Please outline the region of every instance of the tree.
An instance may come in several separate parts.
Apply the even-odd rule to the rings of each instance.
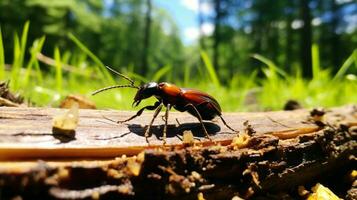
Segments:
[[[291,26],[293,21],[294,16],[293,1],[291,0],[292,1],[287,1],[287,4],[285,9],[286,19],[286,34],[285,53],[285,63],[284,61],[285,66],[287,69],[291,69],[292,58],[293,52],[292,53],[293,39],[293,31]]]
[[[301,18],[303,22],[303,26],[300,33],[301,34],[300,41],[300,59],[301,65],[303,69],[303,73],[305,77],[311,77],[312,75],[312,58],[311,54],[312,38],[311,16],[311,14],[309,6],[310,0],[300,0],[300,12]]]
[[[213,64],[216,70],[217,69],[219,68],[219,47],[221,40],[221,29],[223,16],[223,12],[221,6],[222,0],[214,0],[214,4],[215,14],[214,23],[215,27],[213,35],[214,40],[213,49]]]
[[[200,41],[200,49],[205,50],[206,48],[204,37],[203,27],[202,29],[204,22],[204,17],[202,11],[202,5],[204,2],[204,0],[199,0],[198,3],[198,22],[200,23],[198,23],[200,34],[199,43]]]
[[[146,8],[145,25],[144,35],[143,48],[142,65],[141,74],[146,74],[148,67],[148,53],[150,50],[150,38],[151,20],[152,4],[151,0],[146,0]]]

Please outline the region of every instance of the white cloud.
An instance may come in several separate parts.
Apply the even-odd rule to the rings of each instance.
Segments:
[[[198,2],[200,0],[181,0],[181,4],[187,8],[196,12],[197,12],[199,7]]]
[[[213,9],[212,4],[207,3],[203,3],[201,6],[201,12],[207,14],[214,12],[213,11]]]
[[[199,29],[196,27],[189,27],[184,30],[184,35],[186,39],[190,42],[196,41],[199,37],[200,33],[199,34]]]
[[[337,0],[337,3],[340,4],[352,2],[352,0]]]
[[[304,22],[301,20],[294,20],[291,24],[292,29],[298,29],[303,27],[304,26]]]
[[[185,29],[184,30],[184,36],[188,42],[194,42],[200,38],[200,35],[202,31],[203,36],[208,36],[212,34],[214,30],[214,24],[210,23],[203,23],[201,27],[201,32],[200,32],[199,28],[195,26],[196,27],[189,27]]]
[[[211,23],[203,23],[201,27],[202,34],[206,36],[209,35],[211,35],[213,33],[214,29],[214,25]]]
[[[348,23],[347,27],[346,28],[346,32],[349,33],[349,34],[354,32],[357,28],[357,14],[349,16],[347,16],[345,17],[345,21],[349,22]]]
[[[244,31],[247,35],[248,34],[252,33],[252,27],[250,26],[246,26],[244,27]]]
[[[317,17],[318,18],[314,18],[312,21],[312,25],[315,26],[319,26],[322,22],[321,18]]]
[[[181,4],[187,8],[195,12],[199,12],[199,0],[181,0]],[[207,2],[202,2],[201,5],[201,12],[205,14],[208,14],[213,12],[213,9],[212,4],[211,4]]]

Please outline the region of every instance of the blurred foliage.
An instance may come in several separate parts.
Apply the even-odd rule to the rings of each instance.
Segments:
[[[225,111],[246,110],[280,109],[285,101],[292,98],[300,101],[307,106],[331,106],[357,101],[355,93],[356,87],[357,55],[357,29],[353,21],[357,8],[355,1],[321,0],[277,0],[273,2],[268,0],[198,0],[200,4],[207,3],[213,8],[211,12],[199,12],[199,25],[206,23],[213,24],[215,28],[212,34],[202,36],[199,42],[189,45],[183,45],[178,28],[168,12],[156,6],[155,1],[145,0],[56,0],[49,1],[37,0],[0,0],[0,78],[10,79],[12,88],[25,94],[30,100],[38,105],[57,105],[61,97],[70,93],[77,93],[89,95],[91,91],[103,86],[113,84],[115,78],[105,69],[104,65],[109,65],[139,81],[171,81],[181,86],[198,88],[216,96]],[[94,98],[100,107],[130,108],[130,103],[126,97],[136,92],[125,88],[119,92],[110,92]],[[305,24],[310,24],[312,29],[306,29]],[[151,35],[145,34],[148,28]],[[147,9],[152,2],[153,8]],[[147,65],[142,63],[147,58]],[[145,45],[146,38],[150,41]]]
[[[252,72],[259,66],[255,60],[251,59],[250,55],[255,54],[261,54],[272,60],[289,73],[301,70],[304,77],[311,78],[312,74],[311,47],[314,42],[320,47],[321,61],[321,66],[331,69],[335,73],[343,63],[343,62],[357,46],[357,28],[356,21],[357,5],[356,1],[350,0],[341,1],[337,0],[278,0],[274,1],[266,0],[200,0],[200,4],[207,3],[212,4],[214,8],[214,12],[209,14],[201,13],[201,24],[208,23],[214,23],[216,28],[213,35],[209,35],[202,39],[206,45],[201,45],[212,54],[218,54],[218,59],[215,66],[219,71],[220,77],[229,77],[230,74]],[[356,72],[356,69],[350,69],[350,72]],[[211,44],[218,41],[218,45]],[[220,17],[217,13],[221,13]]]
[[[235,73],[226,85],[222,85],[223,80],[218,75],[218,71],[213,67],[212,62],[205,51],[201,51],[201,57],[205,64],[198,69],[199,73],[208,75],[197,78],[197,74],[192,74],[191,68],[185,68],[185,79],[175,81],[176,85],[195,88],[213,94],[220,103],[224,111],[246,111],[275,110],[280,109],[290,99],[298,100],[304,107],[329,106],[336,106],[357,101],[357,95],[353,95],[357,89],[357,76],[348,72],[357,67],[357,50],[353,51],[334,75],[330,69],[321,69],[320,64],[319,46],[315,44],[312,48],[313,71],[314,76],[310,79],[303,78],[302,73],[298,70],[294,73],[289,73],[264,56],[257,54],[251,55],[259,63],[263,77],[259,78],[256,71],[244,76]],[[58,106],[60,101],[68,94],[80,94],[93,99],[98,107],[106,108],[132,109],[131,104],[136,91],[131,88],[125,88],[93,96],[89,95],[96,89],[113,84],[115,77],[109,73],[102,62],[86,45],[73,35],[69,35],[70,41],[74,46],[74,53],[62,51],[55,46],[53,58],[43,56],[38,57],[44,46],[46,36],[30,41],[31,46],[27,49],[23,48],[28,40],[28,33],[32,30],[30,24],[26,22],[20,36],[15,35],[13,57],[20,58],[14,60],[10,69],[0,68],[0,76],[11,80],[10,87],[23,94],[32,105],[43,106]],[[132,71],[126,71],[127,75],[138,81],[148,82],[149,80],[158,81],[172,72],[169,64],[155,72],[152,76],[144,77]],[[23,68],[18,63],[22,55],[29,50],[31,57],[27,60],[21,60]],[[39,61],[46,62],[49,67],[46,71],[39,68]],[[4,61],[1,42],[3,40],[0,33],[0,61]],[[155,99],[151,98],[142,102],[143,105],[152,104]],[[117,79],[118,84],[127,84],[127,80]],[[0,66],[4,66],[4,62],[0,62]]]
[[[143,46],[144,13],[145,9],[142,0],[114,0],[110,6],[105,6],[105,1],[91,0],[55,0],[51,1],[35,0],[0,0],[0,19],[6,51],[6,58],[12,59],[13,46],[12,43],[14,33],[22,28],[25,21],[30,20],[32,29],[28,36],[31,41],[46,34],[46,44],[43,49],[44,55],[52,55],[56,46],[67,51],[74,51],[74,45],[67,38],[68,33],[72,33],[85,42],[89,49],[92,49],[94,54],[98,56],[105,63],[112,66],[121,67],[135,66],[140,72]],[[155,9],[152,15],[153,21],[150,29],[152,33],[150,38],[151,42],[150,50],[148,59],[150,68],[148,71],[152,73],[165,65],[171,65],[176,69],[182,67],[184,60],[183,46],[178,34],[177,28],[173,21],[167,13],[159,9]]]
[[[201,23],[210,23],[216,26],[212,35],[203,36],[200,43],[188,46],[184,46],[179,35],[179,31],[169,13],[155,5],[156,0],[54,0],[50,1],[36,0],[0,0],[0,19],[4,42],[6,58],[13,60],[13,34],[20,30],[25,21],[31,21],[32,29],[28,36],[31,41],[46,34],[46,43],[43,48],[43,54],[52,56],[55,47],[68,51],[75,51],[74,46],[66,36],[71,33],[83,41],[90,50],[106,64],[119,68],[131,69],[143,76],[151,76],[162,67],[169,65],[176,77],[180,79],[184,77],[186,67],[199,73],[199,66],[204,63],[200,58],[200,49],[206,51],[220,77],[224,80],[223,84],[227,84],[235,73],[245,74],[253,72],[259,65],[250,55],[255,54],[261,54],[272,60],[288,72],[295,72],[298,67],[302,68],[303,76],[311,77],[311,46],[313,42],[320,46],[321,66],[336,72],[342,63],[357,45],[357,29],[353,22],[353,18],[357,12],[357,5],[355,1],[322,0],[278,0],[273,2],[268,0],[196,0],[200,4],[208,4],[213,8],[211,12],[199,12]],[[311,24],[311,30],[305,28],[304,24]],[[145,45],[145,37],[149,37],[149,44]],[[150,30],[150,35],[145,34],[146,27]],[[153,9],[148,10],[147,6],[153,4]],[[147,26],[147,15],[151,23]],[[308,7],[303,10],[306,3]]]

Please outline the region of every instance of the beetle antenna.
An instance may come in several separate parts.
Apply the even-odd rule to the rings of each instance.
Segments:
[[[110,86],[103,88],[97,90],[92,93],[92,95],[95,95],[101,92],[112,89],[117,88],[132,88],[139,89],[139,87],[129,84],[131,85],[116,85]]]
[[[111,68],[108,66],[104,66],[112,72],[116,74],[129,81],[131,84],[132,85],[134,86],[134,81],[128,77]]]

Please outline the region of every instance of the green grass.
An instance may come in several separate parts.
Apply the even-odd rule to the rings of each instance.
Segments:
[[[315,43],[312,47],[313,79],[303,79],[300,69],[293,74],[289,74],[270,60],[261,55],[256,54],[251,57],[261,62],[261,68],[247,75],[235,74],[227,85],[223,85],[206,52],[200,52],[203,64],[195,75],[190,67],[184,67],[184,80],[174,80],[175,84],[184,87],[196,88],[211,94],[219,101],[224,111],[242,111],[275,110],[281,109],[286,101],[290,99],[298,100],[307,108],[320,106],[328,107],[357,102],[357,79],[356,75],[347,73],[353,67],[357,67],[357,49],[353,52],[345,61],[336,74],[331,74],[329,68],[320,67],[319,48]],[[99,108],[123,109],[132,109],[131,104],[136,90],[128,88],[108,91],[94,96],[89,95],[96,89],[114,84],[126,84],[126,81],[114,76],[105,67],[102,61],[87,48],[84,43],[72,34],[68,35],[69,39],[78,47],[77,51],[70,52],[58,48],[54,49],[53,58],[54,62],[53,66],[42,64],[40,69],[40,63],[36,56],[41,51],[46,39],[42,37],[32,42],[30,48],[26,50],[27,38],[29,27],[28,21],[24,26],[21,37],[14,33],[14,44],[13,61],[10,70],[6,71],[3,45],[1,29],[0,30],[0,79],[10,79],[11,89],[22,94],[37,106],[51,106],[56,107],[65,96],[71,94],[78,94],[86,96],[94,101]],[[148,78],[136,74],[133,66],[123,67],[119,70],[139,82],[156,81],[170,79],[172,75],[172,69],[171,65],[166,65]],[[154,103],[154,98],[143,101],[143,105]],[[259,71],[263,72],[264,78],[256,77]],[[23,60],[28,53],[30,60]],[[40,70],[47,67],[46,72]],[[199,79],[197,74],[204,78]]]
[[[3,42],[2,37],[1,26],[0,29],[0,80],[4,79],[5,77],[5,58],[4,53]]]

